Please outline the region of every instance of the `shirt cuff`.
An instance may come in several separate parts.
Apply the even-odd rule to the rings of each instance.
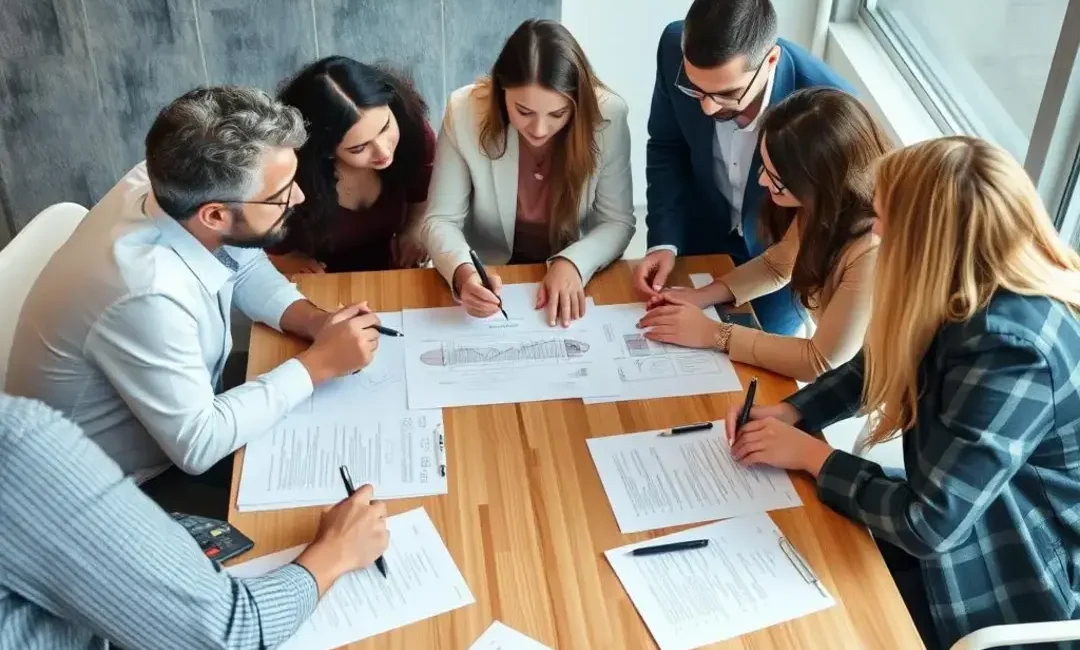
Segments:
[[[240,580],[255,603],[259,616],[263,638],[267,647],[275,647],[293,635],[302,623],[308,619],[314,611],[318,600],[318,588],[316,582],[309,572],[299,565],[289,564],[261,577]]]
[[[298,300],[304,300],[305,296],[301,293],[293,283],[287,283],[276,290],[263,305],[264,315],[253,315],[259,320],[281,332],[281,319],[286,309]]]
[[[874,465],[871,462],[841,450],[833,450],[822,466],[817,477],[817,489],[820,500],[827,505],[841,512],[854,517],[851,506],[855,497],[856,486],[867,465]]]
[[[799,412],[801,419],[799,423],[800,428],[806,431],[820,431],[823,423],[820,419],[812,417],[811,414],[821,410],[812,408],[812,402],[820,397],[815,395],[816,391],[813,382],[783,400],[783,401],[791,405]]]
[[[280,402],[277,406],[280,413],[287,413],[312,395],[314,388],[312,378],[302,363],[294,358],[288,360],[276,368],[260,376],[257,380],[270,384],[279,390],[275,393]]]
[[[657,251],[667,250],[678,256],[678,250],[676,246],[672,245],[657,245],[647,249],[646,254],[647,255]]]

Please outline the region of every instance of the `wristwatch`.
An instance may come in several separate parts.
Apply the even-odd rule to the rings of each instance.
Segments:
[[[714,340],[714,349],[723,353],[729,353],[730,340],[734,324],[722,322],[717,324],[717,327]]]

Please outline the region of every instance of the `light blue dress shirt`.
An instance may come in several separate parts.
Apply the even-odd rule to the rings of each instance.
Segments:
[[[215,394],[231,347],[230,312],[233,305],[254,321],[278,328],[285,309],[303,296],[273,267],[262,250],[223,247],[213,254],[175,220],[165,214],[147,215],[143,207],[150,188],[144,163],[130,171],[93,209],[45,268],[27,298],[17,326],[5,389],[8,393],[40,399],[72,420],[128,473],[143,481],[174,463],[187,473],[201,474],[223,457],[270,429],[278,419],[310,395],[313,389],[309,373],[294,359],[232,390]]]
[[[302,566],[291,564],[258,579],[237,579],[221,571],[208,560],[185,530],[135,486],[103,452],[60,414],[37,401],[0,396],[0,648],[24,650],[105,650],[111,641],[131,650],[261,650],[281,644],[313,613],[318,596],[317,583]]]

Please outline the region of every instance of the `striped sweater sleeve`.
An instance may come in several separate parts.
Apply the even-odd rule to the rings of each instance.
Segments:
[[[52,615],[124,647],[157,650],[208,648],[241,649],[270,648],[286,640],[313,611],[318,597],[316,583],[302,567],[291,565],[256,579],[234,579],[206,558],[184,529],[140,491],[101,450],[75,426],[37,402],[0,397],[0,531],[0,586]],[[49,617],[43,616],[35,636],[40,637]]]

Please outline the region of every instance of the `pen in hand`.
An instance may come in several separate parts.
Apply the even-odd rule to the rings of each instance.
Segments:
[[[338,469],[345,486],[347,494],[350,498],[355,492],[355,488],[348,470],[347,466],[343,465]],[[384,558],[381,556],[375,560],[375,565],[384,578],[388,577],[388,569]]]
[[[403,333],[392,328],[386,327],[380,324],[376,324],[364,329],[373,329],[381,334],[381,335],[393,337],[404,337]],[[369,310],[363,310],[356,315],[359,316],[365,315],[373,312]],[[339,310],[345,307],[339,302],[338,308]]]
[[[753,407],[756,393],[757,383],[757,377],[751,379],[748,389],[746,398],[742,408],[736,421],[734,431],[730,433],[728,441],[729,445],[734,444],[739,432],[748,422],[750,418],[750,414]]]
[[[501,298],[495,292],[494,286],[483,264],[474,250],[470,250],[469,252],[472,263],[480,278],[482,285],[489,291],[499,299],[499,310],[508,321],[508,316],[503,306]]]

